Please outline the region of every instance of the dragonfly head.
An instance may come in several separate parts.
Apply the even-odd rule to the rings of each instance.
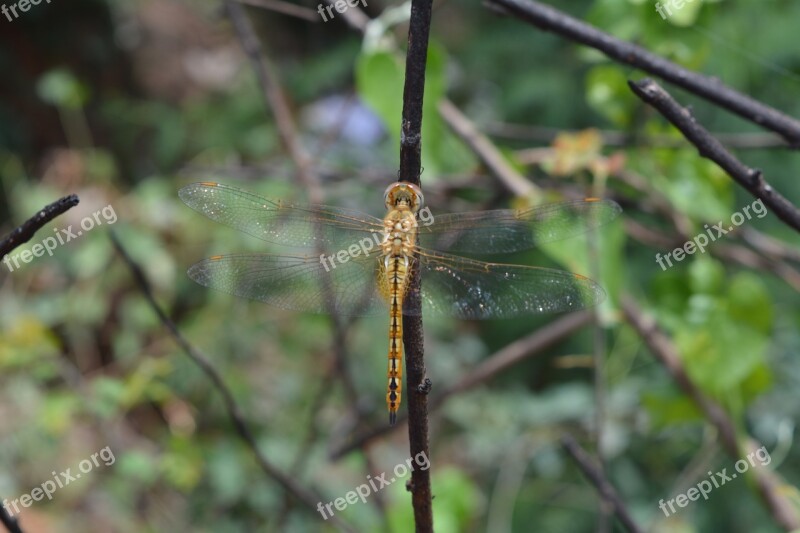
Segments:
[[[420,188],[416,185],[406,182],[397,182],[392,184],[386,189],[384,197],[385,201],[385,205],[387,209],[396,208],[400,206],[405,206],[415,213],[424,205],[424,196]]]

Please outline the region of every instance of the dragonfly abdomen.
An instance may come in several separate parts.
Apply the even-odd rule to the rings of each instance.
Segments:
[[[386,275],[389,287],[390,320],[388,362],[388,383],[386,400],[389,412],[390,424],[395,423],[402,396],[402,368],[403,346],[402,316],[403,300],[406,291],[408,280],[409,261],[406,256],[396,255],[394,256],[387,256],[385,261]]]

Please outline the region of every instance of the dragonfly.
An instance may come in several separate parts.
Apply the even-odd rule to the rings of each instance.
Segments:
[[[385,217],[381,219],[352,209],[271,199],[220,183],[198,182],[181,188],[178,195],[188,206],[211,219],[270,243],[300,248],[315,248],[314,253],[216,255],[190,266],[188,276],[200,285],[289,310],[347,316],[389,315],[389,339],[386,401],[391,425],[395,423],[402,398],[403,316],[442,315],[467,320],[497,319],[577,310],[598,304],[606,294],[597,283],[581,275],[556,269],[480,261],[462,255],[500,254],[516,252],[575,236],[614,220],[622,210],[614,201],[593,198],[549,204],[523,209],[507,209],[435,215],[425,205],[421,188],[408,182],[394,182],[384,192]],[[409,282],[413,267],[421,274],[421,288],[411,289]],[[412,289],[422,303],[421,308],[407,304]]]

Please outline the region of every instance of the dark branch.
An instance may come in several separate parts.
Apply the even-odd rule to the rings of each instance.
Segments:
[[[569,453],[585,476],[596,488],[604,500],[612,505],[615,512],[620,521],[628,531],[635,533],[642,533],[644,530],[637,525],[632,518],[626,506],[599,467],[593,463],[590,457],[570,435],[566,434],[561,439],[561,443],[564,449]]]
[[[409,28],[402,116],[400,156],[400,180],[420,185],[421,161],[421,129],[422,125],[424,88],[432,4],[432,0],[412,0]]]
[[[412,0],[409,27],[402,115],[399,180],[421,185],[421,136],[425,75],[431,18],[432,0]],[[410,454],[414,457],[423,452],[429,458],[428,413],[428,392],[423,387],[427,379],[424,359],[423,328],[420,292],[421,282],[417,259],[412,266],[406,300],[409,309],[416,310],[415,316],[403,315],[403,337],[406,359],[406,384],[409,421],[408,425]],[[430,470],[414,469],[407,489],[412,493],[416,532],[433,532],[433,518]]]
[[[572,17],[554,8],[532,0],[485,0],[489,5],[516,16],[541,28],[596,49],[619,62],[648,72],[729,110],[738,115],[782,136],[795,148],[800,148],[800,121],[735,90],[728,87],[717,79],[697,73],[677,65],[636,45],[616,38],[590,25]]]
[[[9,533],[23,533],[23,532],[18,523],[18,520],[7,513],[5,507],[0,506],[0,521],[5,527]]]
[[[281,485],[286,492],[302,504],[304,508],[315,514],[317,513],[316,505],[323,499],[314,491],[310,491],[299,485],[293,479],[271,463],[259,448],[256,438],[247,424],[239,406],[236,401],[232,392],[220,374],[205,355],[194,348],[182,334],[174,323],[156,301],[149,283],[142,269],[130,256],[112,230],[110,234],[113,245],[130,270],[139,288],[160,320],[184,352],[200,369],[209,379],[221,395],[228,415],[238,435],[251,450],[264,473]],[[355,531],[335,515],[329,518],[339,527],[347,531]]]
[[[638,82],[629,82],[632,91],[641,99],[655,108],[683,134],[698,150],[700,155],[713,161],[755,197],[761,199],[770,211],[774,212],[777,217],[796,230],[800,232],[800,211],[789,201],[765,182],[760,171],[745,166],[716,139],[694,119],[690,111],[679,104],[662,88],[652,80],[646,79]]]
[[[73,194],[62,198],[55,202],[46,206],[30,219],[14,230],[0,242],[0,259],[19,246],[29,241],[35,234],[40,229],[49,222],[78,204],[79,200],[78,196]]]

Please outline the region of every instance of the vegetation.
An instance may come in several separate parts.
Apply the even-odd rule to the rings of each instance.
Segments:
[[[404,478],[335,514],[338,526],[302,501],[304,495],[326,504],[410,459],[406,425],[385,429],[386,316],[347,321],[283,310],[202,288],[185,275],[187,267],[212,254],[287,251],[203,218],[179,201],[177,190],[194,181],[218,181],[274,198],[303,202],[315,193],[300,177],[273,99],[266,97],[223,2],[76,0],[35,6],[11,22],[0,16],[0,233],[5,235],[57,198],[77,193],[81,203],[49,223],[11,256],[29,250],[14,269],[0,263],[0,499],[16,500],[60,473],[108,447],[115,456],[17,515],[23,531],[313,531],[317,530],[410,531],[415,519]],[[622,531],[624,513],[644,531],[786,531],[800,513],[800,454],[793,441],[798,420],[800,240],[794,230],[734,181],[628,87],[649,74],[479,3],[435,1],[425,87],[421,182],[432,213],[482,211],[593,196],[613,199],[623,207],[623,216],[601,230],[496,260],[566,269],[598,280],[608,297],[595,313],[475,322],[423,316],[430,395],[430,467],[435,531]],[[310,2],[247,7],[271,81],[280,87],[325,203],[382,215],[384,188],[397,178],[409,5],[375,0],[346,11],[372,17],[368,32],[341,13],[324,23]],[[578,0],[557,9],[696,72],[703,73],[792,117],[800,117],[800,66],[795,43],[800,4],[790,2],[691,1],[664,20],[650,0]],[[779,136],[686,90],[656,80],[708,130],[792,204],[800,204],[800,160]],[[727,468],[762,446],[769,457],[672,514],[658,507]],[[583,448],[624,511],[601,498],[567,435]],[[673,251],[722,222],[734,230],[679,260]],[[93,228],[36,257],[34,246],[88,219]],[[464,123],[486,137],[493,160],[464,132]],[[485,367],[516,354],[512,364],[497,373]],[[168,331],[168,317],[191,350]],[[662,267],[656,257],[672,253],[672,266]],[[126,261],[109,236],[111,231],[131,261]]]

